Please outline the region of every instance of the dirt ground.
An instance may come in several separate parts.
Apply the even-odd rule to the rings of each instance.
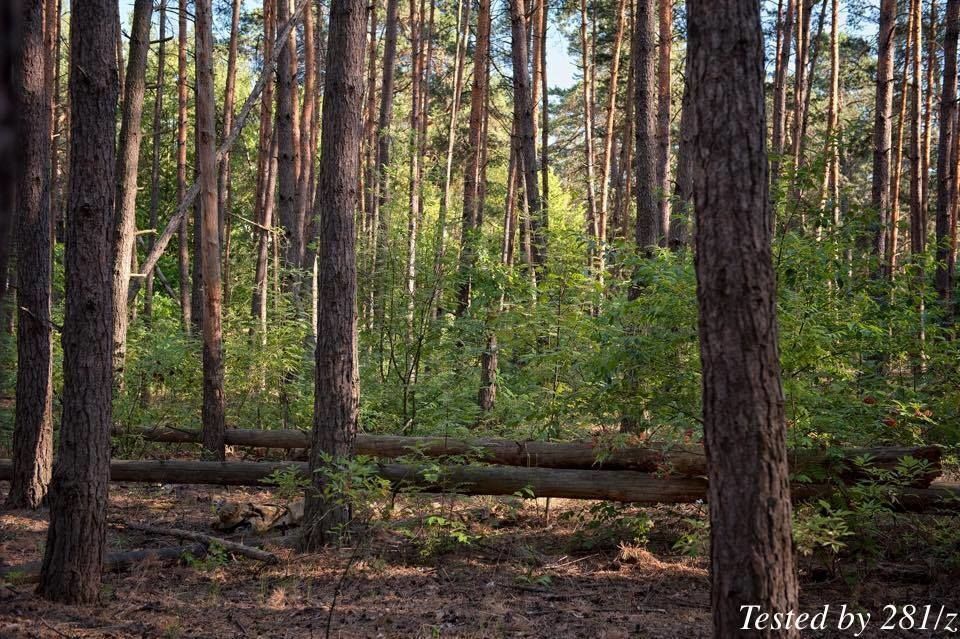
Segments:
[[[567,500],[539,500],[433,497],[404,498],[392,515],[401,525],[379,526],[351,547],[304,555],[291,549],[296,530],[259,537],[238,533],[229,538],[273,550],[283,560],[276,566],[222,555],[185,562],[144,563],[124,572],[105,575],[101,605],[86,607],[53,605],[34,596],[30,585],[0,584],[0,638],[137,638],[476,637],[693,638],[710,636],[709,583],[706,560],[684,556],[672,547],[700,514],[697,506],[635,510],[638,521],[648,516],[654,521],[645,546],[633,544],[617,520],[604,519],[604,506]],[[832,574],[805,561],[801,609],[815,612],[827,604],[872,610],[876,621],[886,604],[933,604],[960,612],[960,589],[955,588],[956,575],[902,574],[888,566],[851,580],[852,567]],[[196,486],[113,485],[110,506],[110,519],[209,532],[218,500],[276,502],[267,491]],[[46,512],[0,512],[0,567],[40,560],[45,537]],[[176,540],[112,527],[107,538],[111,552],[176,545]],[[861,637],[940,636],[944,634],[880,630],[876,622]],[[835,630],[803,634],[812,637],[855,636]]]

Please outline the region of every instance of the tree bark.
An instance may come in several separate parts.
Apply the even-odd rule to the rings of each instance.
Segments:
[[[535,143],[535,129],[527,47],[526,9],[524,0],[510,0],[514,102],[514,118],[516,133],[519,137],[522,162],[522,170],[529,218],[531,222],[533,263],[536,271],[541,269],[546,265],[547,243],[547,220],[542,214],[542,205],[537,178],[537,161]]]
[[[196,0],[196,83],[197,165],[199,170],[201,223],[198,228],[202,241],[201,266],[203,277],[203,405],[202,409],[203,443],[207,455],[216,460],[224,460],[225,404],[221,315],[222,311],[222,285],[220,265],[219,219],[217,205],[217,165],[215,100],[214,91],[212,11],[211,0]]]
[[[70,54],[70,86],[71,118],[69,191],[66,236],[65,273],[68,282],[62,338],[64,367],[63,408],[58,451],[50,491],[50,518],[39,591],[45,598],[66,603],[90,603],[98,600],[106,530],[112,412],[112,301],[111,238],[114,226],[116,113],[118,94],[118,70],[115,52],[118,6],[113,0],[91,0],[71,5]]]
[[[752,0],[697,0],[688,4],[691,65],[690,74],[696,150],[693,168],[697,245],[696,263],[705,440],[709,474],[713,624],[715,637],[743,637],[743,605],[758,605],[765,611],[789,611],[797,608],[797,579],[794,567],[786,432],[777,340],[776,285],[771,253],[773,222],[769,197],[764,96],[764,55],[759,3]],[[795,629],[777,636],[798,637]],[[770,636],[760,631],[751,636]]]
[[[472,293],[472,271],[474,266],[476,237],[480,212],[481,161],[484,142],[483,136],[487,88],[489,80],[489,61],[491,18],[491,0],[479,0],[473,60],[473,77],[471,89],[471,104],[469,121],[466,165],[464,175],[459,284],[458,291],[457,316],[462,316],[470,306]]]
[[[872,186],[872,195],[871,202],[876,214],[875,221],[871,224],[873,240],[872,248],[874,257],[877,261],[876,274],[883,275],[885,270],[887,243],[887,229],[889,225],[891,201],[890,194],[890,178],[892,151],[893,92],[894,72],[894,41],[896,24],[897,0],[881,0],[878,39],[878,59],[877,63]]]
[[[287,38],[286,44],[281,50],[277,70],[277,107],[278,163],[277,186],[278,194],[277,211],[280,230],[284,241],[283,266],[289,271],[300,269],[302,254],[302,233],[303,225],[298,206],[298,188],[300,165],[299,155],[300,137],[299,132],[296,33],[292,30]],[[291,292],[296,306],[299,293],[298,274],[287,272],[284,279],[286,291]],[[277,0],[277,24],[285,23],[290,17],[289,0]]]
[[[146,83],[145,75],[150,39],[150,27],[154,0],[137,0],[134,4],[133,19],[124,88],[124,95],[117,155],[117,187],[115,219],[116,226],[113,235],[113,341],[115,381],[119,386],[123,385],[127,335],[129,318],[127,298],[136,230],[136,204],[138,169],[142,136],[142,117]]]
[[[602,180],[599,215],[604,233],[604,242],[606,241],[609,212],[609,195],[611,183],[611,170],[613,151],[615,144],[615,134],[614,129],[615,123],[617,91],[619,80],[621,51],[626,19],[626,0],[619,0],[616,17],[616,30],[612,47],[612,56],[608,95],[608,100],[605,124],[603,159],[602,163]],[[615,235],[618,229],[617,224],[613,223]]]
[[[269,73],[265,80],[260,103],[260,118],[258,144],[258,169],[256,187],[257,227],[257,255],[255,264],[254,287],[251,304],[251,314],[259,323],[261,341],[266,339],[269,246],[271,239],[273,200],[271,185],[273,161],[276,137],[273,125],[273,94],[274,80]],[[263,59],[268,60],[272,59],[276,28],[273,0],[263,0]]]
[[[177,141],[177,201],[181,203],[186,196],[187,188],[188,89],[187,84],[187,51],[186,46],[188,34],[187,17],[187,0],[179,0],[178,10],[179,20],[178,43],[178,118]],[[177,225],[180,291],[181,325],[183,330],[187,335],[191,334],[193,325],[189,252],[189,217],[182,215]]]
[[[771,177],[774,181],[778,179],[781,159],[785,149],[787,116],[787,77],[790,65],[795,8],[798,1],[802,3],[805,0],[786,0],[786,6],[778,34],[780,46],[779,55],[777,62],[774,86],[773,115]]]
[[[150,200],[150,227],[152,231],[148,237],[147,246],[148,251],[154,247],[155,235],[159,222],[160,190],[160,159],[162,138],[163,114],[163,87],[165,78],[166,18],[166,0],[160,0],[158,12],[159,22],[159,35],[156,79],[154,91],[154,102],[153,125]],[[144,304],[144,314],[149,322],[153,312],[154,273],[149,273],[146,278]]]
[[[595,158],[593,126],[594,116],[593,108],[594,98],[592,91],[594,86],[593,53],[591,47],[592,42],[588,37],[588,23],[587,0],[579,0],[580,20],[579,30],[580,40],[582,79],[581,88],[583,115],[585,182],[586,180],[586,226],[587,236],[591,240],[588,244],[588,259],[590,267],[598,277],[602,277],[602,234],[596,193]]]
[[[947,0],[944,39],[944,67],[942,91],[940,106],[940,121],[937,166],[936,251],[937,265],[935,275],[935,286],[948,322],[952,319],[952,301],[955,275],[954,246],[957,199],[956,186],[956,165],[953,159],[957,122],[957,52],[960,29],[960,0]]]
[[[671,221],[670,184],[671,180],[670,165],[671,83],[672,19],[673,0],[660,0],[659,9],[658,60],[657,70],[658,88],[658,103],[656,133],[657,145],[657,181],[659,213],[659,235],[658,242],[660,246],[666,246]]]
[[[912,28],[913,33],[911,58],[912,80],[909,91],[910,138],[909,142],[910,172],[910,225],[911,255],[916,256],[925,251],[926,239],[926,217],[922,207],[923,196],[922,192],[921,141],[922,131],[921,88],[922,59],[921,55],[922,47],[921,39],[922,27],[921,0],[911,0],[913,13]]]
[[[635,187],[637,204],[635,238],[637,249],[647,255],[651,248],[658,245],[662,232],[657,201],[656,148],[656,126],[657,96],[655,68],[655,34],[657,30],[655,0],[637,0],[634,29],[634,46],[635,134]]]
[[[230,276],[230,238],[232,197],[230,155],[229,149],[220,160],[218,178],[218,192],[219,239],[222,249],[223,297],[225,305],[229,306]],[[228,53],[227,71],[224,94],[222,137],[226,137],[232,129],[234,115],[237,57],[238,53],[238,37],[240,13],[240,0],[232,0],[231,25]]]
[[[675,193],[676,206],[670,229],[670,246],[675,250],[689,242],[691,223],[693,219],[693,200],[692,167],[694,149],[692,144],[693,140],[693,121],[689,75],[691,50],[687,47],[684,69],[684,88],[681,107]]]
[[[5,506],[12,508],[39,508],[45,500],[50,479],[53,451],[52,394],[51,292],[52,268],[50,182],[50,140],[51,108],[45,30],[52,27],[45,23],[44,2],[23,2],[19,10],[20,30],[19,49],[14,68],[15,100],[18,130],[19,174],[16,187],[18,219],[18,269],[16,409],[13,437],[13,475]]]
[[[886,272],[891,282],[895,275],[899,248],[900,197],[902,182],[904,137],[910,92],[909,88],[910,60],[912,56],[914,30],[913,25],[914,12],[910,10],[908,15],[907,30],[904,48],[904,58],[901,82],[901,97],[896,137],[893,167],[893,177],[891,187],[891,211],[888,230],[889,236],[886,258]]]
[[[19,177],[18,168],[18,119],[15,64],[20,52],[20,27],[22,0],[0,4],[0,207],[12,212],[16,204],[16,183]],[[15,288],[9,285],[14,274],[13,262],[15,227],[15,214],[0,215],[0,323],[0,329],[12,334],[15,303]]]
[[[357,355],[356,265],[354,215],[358,203],[359,153],[362,134],[364,38],[367,4],[362,0],[333,0],[330,9],[329,48],[338,53],[328,61],[323,105],[321,151],[317,198],[324,206],[320,226],[318,280],[319,296],[324,302],[318,310],[313,441],[309,469],[315,490],[308,493],[305,508],[305,524],[300,546],[314,548],[337,539],[350,519],[350,509],[343,496],[326,489],[323,475],[315,471],[326,465],[325,455],[337,462],[351,456],[356,435],[359,403],[359,377]]]

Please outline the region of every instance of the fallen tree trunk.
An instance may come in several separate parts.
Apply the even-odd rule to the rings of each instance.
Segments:
[[[507,466],[442,466],[438,472],[433,468],[427,477],[422,467],[402,464],[379,464],[378,474],[391,482],[398,491],[408,488],[424,492],[436,492],[472,495],[511,495],[628,502],[640,504],[685,503],[706,499],[707,480],[699,478],[664,478],[632,471],[604,471],[513,467]],[[136,482],[261,486],[273,472],[293,467],[305,475],[309,470],[304,462],[253,462],[145,461],[113,460],[111,464],[111,480],[121,482]],[[896,489],[897,509],[907,511],[942,510],[946,512],[960,511],[960,484],[941,483],[925,489],[917,488]],[[820,484],[798,484],[793,487],[794,498],[803,499],[826,495],[835,491],[836,487]],[[0,480],[9,479],[13,471],[10,460],[0,460]]]
[[[440,437],[413,437],[362,434],[357,437],[356,450],[358,454],[382,458],[393,458],[409,455],[421,455],[432,458],[451,456],[464,456],[493,464],[546,468],[626,470],[692,477],[706,477],[706,458],[702,446],[659,446],[608,448],[590,441],[580,442],[515,441],[504,439],[459,439]],[[914,483],[919,487],[925,487],[940,475],[941,448],[934,446],[919,447],[886,447],[845,449],[840,457],[825,451],[813,450],[795,450],[790,453],[791,473],[810,476],[815,481],[823,481],[831,475],[850,481],[864,478],[864,472],[854,460],[869,457],[871,469],[894,469],[902,458],[909,456],[929,462],[931,471]],[[226,445],[295,449],[310,447],[310,432],[297,430],[263,430],[227,429]],[[192,443],[200,441],[200,431],[156,428],[133,432],[145,440],[172,443]]]
[[[279,558],[274,554],[254,547],[193,531],[182,529],[160,527],[147,524],[124,522],[118,522],[122,527],[151,534],[175,537],[182,539],[186,539],[198,542],[208,547],[214,544],[220,545],[227,551],[266,563],[271,564],[279,563]]]
[[[206,549],[204,544],[193,544],[191,545],[158,548],[107,554],[104,559],[103,572],[120,572],[136,565],[149,561],[174,561],[178,560],[188,553],[196,557],[204,556]],[[16,584],[26,584],[37,583],[39,579],[42,561],[28,563],[0,568],[0,581],[6,581]]]

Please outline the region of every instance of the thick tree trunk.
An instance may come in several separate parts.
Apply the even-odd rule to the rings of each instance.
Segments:
[[[885,258],[887,247],[887,229],[889,225],[891,201],[890,196],[890,177],[892,153],[894,57],[894,41],[896,22],[897,0],[881,0],[878,39],[878,58],[877,65],[875,118],[873,144],[873,167],[871,204],[875,210],[876,218],[871,226],[873,239],[872,250],[877,263],[875,273],[883,275],[885,268]]]
[[[635,240],[638,250],[645,253],[658,244],[663,231],[660,227],[657,187],[656,160],[657,155],[656,132],[657,94],[655,68],[655,36],[657,28],[655,0],[637,0],[633,49],[634,53],[635,127],[635,186],[637,210],[636,215]]]
[[[134,5],[133,22],[130,38],[130,47],[124,85],[125,90],[118,145],[116,173],[118,177],[115,218],[116,227],[113,236],[113,340],[115,379],[119,386],[123,385],[126,342],[129,318],[127,298],[136,230],[136,202],[138,169],[143,128],[141,124],[146,83],[145,75],[150,39],[150,30],[153,0],[137,0]]]
[[[67,603],[90,603],[98,600],[106,533],[112,411],[112,298],[111,239],[114,226],[116,113],[118,94],[118,68],[114,53],[118,7],[113,0],[91,0],[71,5],[70,54],[71,144],[65,263],[67,286],[64,327],[62,335],[64,371],[63,408],[58,450],[50,491],[50,518],[39,590],[46,598]]]
[[[952,306],[955,272],[954,254],[956,209],[957,205],[956,178],[957,169],[953,156],[957,131],[957,52],[960,29],[960,0],[948,0],[946,8],[946,20],[944,38],[944,67],[942,93],[940,104],[940,121],[937,166],[936,243],[937,266],[935,276],[935,283],[938,296],[943,304],[946,320],[951,321],[953,311]]]
[[[522,170],[529,218],[531,223],[533,264],[538,271],[546,265],[547,243],[547,220],[542,214],[542,205],[537,178],[537,161],[535,143],[535,129],[527,47],[528,37],[526,25],[526,10],[524,0],[509,0],[512,38],[512,54],[514,101],[514,119],[516,134],[519,138],[522,161]]]
[[[18,269],[16,410],[13,438],[13,475],[5,506],[13,508],[38,508],[45,499],[50,479],[53,452],[52,397],[51,291],[52,267],[50,188],[50,142],[51,106],[47,59],[44,35],[51,25],[45,25],[44,2],[22,2],[20,21],[19,53],[14,68],[15,101],[18,129],[19,174],[16,187],[18,219]]]
[[[572,468],[661,472],[694,477],[707,475],[706,457],[702,446],[683,446],[651,443],[641,447],[608,447],[591,441],[569,442],[550,442],[530,440],[492,439],[462,439],[443,437],[416,437],[358,434],[355,446],[357,454],[383,458],[397,458],[416,451],[426,457],[476,456],[484,463],[551,468]],[[915,481],[914,486],[925,487],[940,475],[942,450],[938,446],[845,448],[840,456],[814,449],[790,450],[788,456],[791,472],[795,474],[828,474],[850,482],[872,476],[856,460],[863,457],[870,458],[870,469],[894,469],[907,456],[927,461],[931,471]],[[227,445],[290,449],[309,448],[311,444],[310,432],[298,430],[272,430],[232,429],[226,432]],[[199,431],[156,428],[131,433],[148,441],[174,443],[198,443],[203,436]]]
[[[148,237],[147,246],[148,252],[153,248],[155,241],[155,236],[159,221],[160,191],[160,160],[162,139],[163,115],[163,87],[165,78],[166,20],[166,0],[160,0],[158,12],[159,22],[159,35],[156,78],[154,90],[154,100],[151,175],[150,200],[150,226],[151,232]],[[149,322],[153,314],[154,273],[149,273],[146,278],[144,304],[144,314]]]
[[[318,312],[313,440],[309,469],[316,490],[308,493],[305,508],[305,525],[300,544],[305,548],[314,548],[337,539],[350,520],[350,509],[342,495],[323,493],[325,480],[319,470],[326,465],[325,456],[337,461],[351,456],[356,435],[359,403],[359,377],[357,355],[356,269],[354,215],[358,203],[359,153],[362,134],[364,34],[367,6],[363,0],[333,0],[330,9],[329,48],[338,54],[329,58],[323,104],[321,151],[317,198],[324,208],[320,225],[318,281],[319,296],[324,302]]]
[[[479,0],[476,38],[474,46],[472,88],[466,165],[464,171],[462,222],[457,315],[462,316],[470,306],[472,290],[472,271],[474,266],[476,237],[480,214],[480,196],[484,125],[487,89],[489,80],[489,61],[491,18],[491,0]]]
[[[187,191],[187,147],[188,125],[187,47],[188,28],[187,15],[187,0],[179,0],[178,10],[179,20],[178,43],[178,118],[177,141],[177,201],[182,203]],[[189,218],[184,214],[177,223],[179,276],[181,319],[182,330],[188,335],[192,332],[193,325],[189,252]]]
[[[199,170],[201,222],[197,229],[201,237],[201,266],[203,277],[203,404],[202,408],[203,444],[207,454],[214,459],[222,460],[224,456],[225,405],[221,315],[222,311],[222,285],[220,264],[219,219],[217,208],[217,165],[215,100],[214,91],[212,11],[211,0],[196,0],[196,80],[197,165]]]
[[[642,505],[697,502],[709,498],[707,482],[703,478],[667,477],[630,471],[612,471],[458,465],[430,466],[426,471],[422,466],[403,464],[379,464],[377,475],[391,482],[395,490],[414,488],[429,493],[476,495],[511,495],[530,492],[536,497],[618,501]],[[292,468],[305,476],[309,473],[309,464],[293,462],[136,461],[113,460],[110,466],[111,480],[118,482],[227,485],[265,487],[265,481],[275,472]],[[921,512],[956,513],[960,502],[960,483],[934,483],[928,488],[898,488],[890,492],[893,510],[905,512]],[[826,484],[797,484],[793,491],[793,499],[807,499],[831,496],[837,487]],[[10,476],[10,462],[0,459],[0,481]]]
[[[794,569],[786,430],[777,341],[776,286],[771,254],[773,223],[769,196],[764,99],[764,56],[759,4],[752,0],[697,0],[688,4],[691,54],[691,81],[696,154],[693,167],[694,203],[697,220],[697,270],[700,346],[703,374],[703,407],[710,501],[713,623],[715,637],[742,637],[743,605],[759,605],[764,611],[789,611],[797,608],[797,577]],[[796,630],[778,635],[795,638]]]

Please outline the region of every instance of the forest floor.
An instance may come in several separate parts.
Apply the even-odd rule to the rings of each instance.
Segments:
[[[552,499],[547,514],[545,500],[419,496],[400,498],[393,511],[404,527],[378,527],[358,546],[304,555],[291,549],[297,532],[256,537],[237,533],[229,538],[263,546],[282,557],[279,566],[221,556],[192,562],[141,564],[129,571],[105,575],[101,605],[87,607],[53,605],[35,597],[29,585],[0,584],[0,638],[111,638],[500,637],[642,637],[672,639],[710,636],[709,581],[706,559],[683,556],[673,545],[703,517],[702,506],[621,510],[613,520],[608,505]],[[861,637],[937,636],[916,632],[878,630],[884,604],[932,604],[960,611],[960,589],[955,588],[956,575],[923,575],[875,566],[868,572],[853,563],[829,571],[807,560],[802,570],[802,610],[816,612],[826,604],[871,610],[875,621]],[[217,500],[268,503],[274,499],[268,491],[200,486],[112,485],[109,518],[209,532]],[[46,512],[0,512],[0,566],[40,560],[45,538]],[[111,527],[107,541],[111,552],[174,545],[176,540]],[[649,516],[654,524],[643,547],[625,542],[626,529]],[[816,637],[855,636],[835,630],[802,634]],[[904,565],[915,567],[927,561],[921,556]]]

